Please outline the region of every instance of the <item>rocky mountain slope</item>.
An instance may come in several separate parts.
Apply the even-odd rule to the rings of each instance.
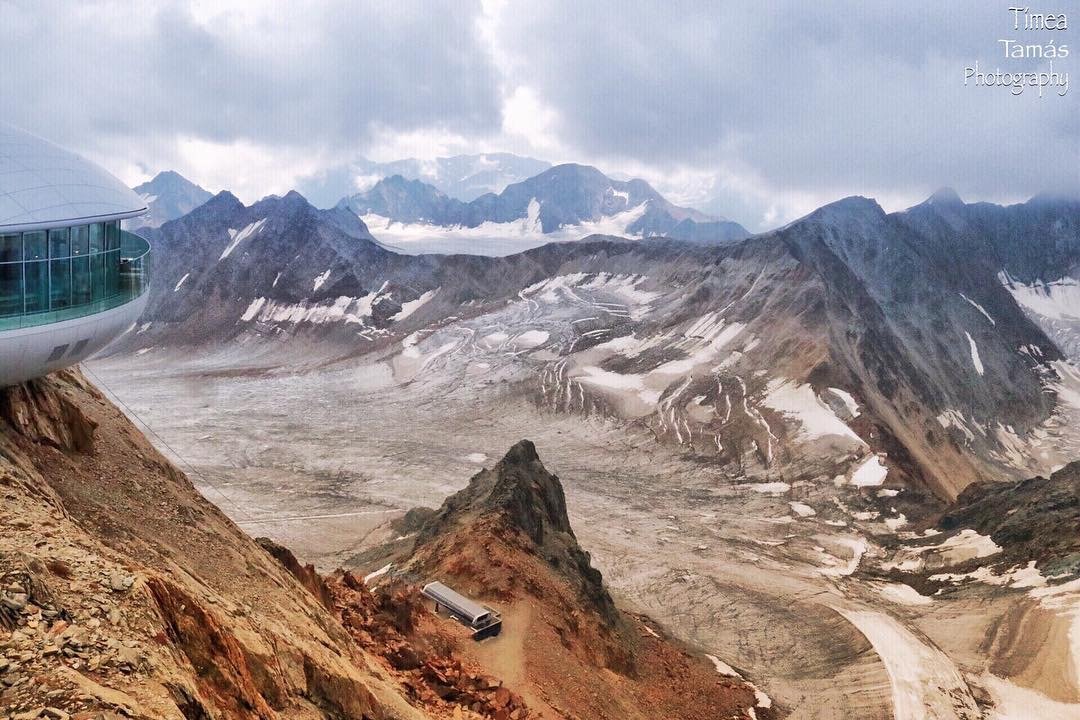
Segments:
[[[464,489],[447,499],[437,511],[420,511],[394,524],[400,529],[412,522],[418,525],[407,537],[367,552],[366,564],[392,563],[383,577],[440,579],[482,601],[492,603],[504,616],[504,629],[498,637],[475,647],[475,655],[499,667],[533,708],[541,709],[545,716],[606,719],[730,717],[775,717],[771,701],[731,674],[722,674],[714,663],[664,637],[650,619],[618,610],[586,552],[580,547],[568,520],[562,483],[545,469],[532,442],[520,441],[492,468],[478,472]]]
[[[62,373],[32,384],[5,389],[0,397],[0,478],[6,498],[0,513],[0,569],[3,575],[3,610],[0,619],[0,706],[18,718],[112,717],[155,718],[429,718],[408,703],[387,671],[354,644],[338,621],[281,566],[200,495],[180,472],[159,455],[119,411],[76,374]]]
[[[377,590],[346,570],[325,579],[274,542],[250,539],[192,487],[105,398],[76,373],[65,372],[0,392],[0,482],[6,495],[0,518],[0,708],[13,718],[304,718],[373,719],[470,718],[699,717],[703,707],[730,717],[753,717],[754,691],[736,678],[720,677],[708,662],[643,629],[646,620],[620,614],[572,536],[557,479],[545,473],[530,443],[523,443],[426,523],[411,564],[414,572],[438,571],[471,588],[485,587],[508,605],[520,593],[534,603],[534,624],[516,614],[507,637],[479,645],[425,607],[415,585],[384,581]],[[565,675],[565,665],[540,665],[550,675],[508,674],[506,646],[529,636],[529,659],[580,663],[583,674]],[[501,565],[470,564],[469,556],[447,554],[465,542],[487,554]],[[543,715],[529,704],[539,697]]]
[[[361,221],[349,213],[336,210],[317,210],[295,192],[280,198],[270,197],[248,207],[225,191],[182,218],[155,229],[141,231],[154,246],[155,276],[150,303],[155,309],[146,319],[179,324],[191,340],[210,339],[225,325],[235,324],[236,313],[244,314],[256,299],[263,298],[263,311],[317,317],[320,307],[326,306],[335,320],[350,317],[372,319],[377,326],[380,312],[398,313],[401,306],[381,308],[381,304],[338,306],[338,298],[370,296],[379,286],[369,287],[375,277],[394,267],[396,257],[375,243]]]
[[[144,227],[159,227],[166,222],[182,217],[210,199],[212,194],[173,171],[162,171],[150,180],[133,188],[147,203],[149,210],[148,214],[130,221],[131,228],[136,229]]]
[[[938,256],[961,262],[984,277],[991,273],[1005,287],[1028,316],[1041,327],[1063,352],[1074,360],[1080,360],[1080,201],[1064,197],[1038,196],[1027,203],[1006,207],[985,203],[965,204],[953,192],[945,190],[905,214],[905,221],[931,239]]]
[[[878,485],[884,477],[872,455],[880,452],[892,478],[949,498],[975,479],[1042,473],[1069,458],[1078,377],[1036,316],[1019,304],[1001,273],[1032,277],[999,233],[950,229],[948,216],[993,214],[1014,238],[1040,237],[1055,227],[1056,264],[1067,274],[1076,262],[1076,203],[1043,201],[991,211],[955,203],[940,195],[906,212],[887,214],[872,199],[850,198],[827,206],[775,232],[718,248],[673,241],[635,242],[609,237],[545,246],[505,257],[400,255],[372,242],[363,224],[345,210],[318,211],[295,194],[246,207],[225,193],[194,212],[155,231],[157,281],[145,325],[125,339],[119,350],[242,342],[247,365],[290,363],[290,338],[304,338],[307,363],[360,355],[392,362],[398,381],[407,382],[445,352],[515,344],[534,379],[539,404],[559,412],[599,412],[648,426],[661,440],[682,445],[699,457],[781,475],[803,445],[819,448],[823,431],[840,453],[853,453]],[[506,340],[476,340],[499,335],[483,328],[508,323]]]
[[[1073,462],[1052,474],[1025,479],[1017,483],[979,483],[968,486],[937,524],[944,529],[973,528],[1002,548],[1001,554],[992,561],[1004,569],[1030,562],[1048,577],[1068,577],[1080,574],[1080,462]]]

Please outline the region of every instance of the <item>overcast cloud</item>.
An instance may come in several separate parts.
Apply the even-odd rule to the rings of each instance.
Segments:
[[[850,193],[876,196],[890,210],[918,201],[938,186],[950,184],[968,199],[1014,201],[1044,190],[1080,193],[1080,87],[1063,97],[963,86],[963,68],[972,63],[1021,71],[1037,64],[1001,60],[998,37],[1071,45],[1072,55],[1054,62],[1061,72],[1080,68],[1079,11],[1065,32],[1013,32],[1008,2],[984,1],[881,3],[831,1],[746,3],[408,2],[53,2],[0,0],[5,66],[0,82],[5,118],[88,155],[132,183],[172,167],[211,189],[229,188],[248,201],[301,184],[362,155],[375,159],[504,150],[560,161],[590,162],[609,172],[644,176],[674,199],[721,211],[758,230]],[[1059,1],[1038,9],[1068,11],[1070,3]]]

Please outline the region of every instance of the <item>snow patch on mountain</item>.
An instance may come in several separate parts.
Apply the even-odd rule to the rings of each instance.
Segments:
[[[1060,381],[1051,384],[1059,400],[1075,409],[1080,411],[1080,368],[1073,364],[1062,361],[1053,361],[1052,365]]]
[[[330,303],[313,303],[303,302],[292,304],[281,303],[262,297],[254,299],[241,317],[242,322],[286,323],[291,324],[305,323],[322,324],[336,322],[363,324],[371,317],[371,305],[366,299],[343,296]]]
[[[266,217],[257,221],[253,222],[241,229],[237,230],[231,228],[227,230],[230,237],[230,242],[221,254],[219,258],[219,262],[228,258],[231,254],[242,242],[255,235],[260,231],[266,222]]]
[[[933,603],[933,599],[923,595],[907,584],[899,583],[883,583],[876,588],[879,594],[884,598],[892,602],[903,605],[915,606],[922,605],[929,605]]]
[[[1020,283],[1003,270],[998,276],[1005,288],[1010,292],[1017,303],[1026,309],[1044,317],[1057,320],[1064,319],[1080,320],[1080,280],[1068,276],[1055,281],[1047,282],[1039,280],[1029,284]]]
[[[1067,276],[1052,282],[1037,281],[1027,284],[1020,282],[1004,271],[998,274],[998,278],[1031,320],[1041,328],[1067,356],[1080,362],[1080,279]],[[1032,345],[1019,348],[1021,352],[1039,360],[1043,355],[1042,349]]]
[[[537,347],[547,342],[550,336],[549,332],[541,330],[529,330],[518,335],[512,340],[512,344],[518,348],[532,348]]]
[[[969,298],[964,294],[960,292],[960,297],[962,298],[970,304],[976,309],[994,326],[996,326],[996,322],[982,306]]]
[[[841,558],[821,550],[820,554],[825,566],[817,569],[820,574],[833,577],[848,577],[856,571],[869,548],[869,542],[863,537],[838,537],[830,540],[850,553],[850,557],[846,559]]]
[[[982,535],[973,529],[967,528],[935,545],[925,545],[902,548],[895,557],[881,566],[885,570],[897,569],[909,572],[919,572],[924,569],[947,568],[974,559],[980,559],[998,554],[1003,550],[988,536]],[[953,580],[960,576],[936,575],[931,577],[941,580]],[[990,569],[986,568],[983,572],[990,575]]]
[[[975,435],[968,423],[963,414],[954,409],[948,408],[936,417],[937,422],[945,429],[954,428],[961,432],[969,443],[975,440]],[[986,431],[979,428],[984,436]]]
[[[831,387],[826,389],[826,394],[837,398],[842,404],[851,419],[857,418],[860,414],[859,406],[854,397],[846,391],[839,388]]]
[[[800,434],[809,440],[830,436],[835,436],[849,439],[861,446],[866,446],[861,438],[837,416],[829,406],[818,398],[810,385],[783,378],[775,378],[768,383],[764,402],[766,406],[793,418],[800,423]]]
[[[342,296],[331,302],[313,303],[305,301],[297,303],[282,303],[263,297],[256,298],[249,305],[240,318],[240,322],[251,322],[293,324],[305,323],[320,324],[340,322],[349,324],[370,325],[373,309],[379,302],[388,296],[383,293],[385,285],[378,291],[372,292],[360,297]]]
[[[980,357],[978,348],[976,342],[969,333],[965,331],[965,334],[969,343],[972,363],[976,371],[980,376],[984,375],[984,367]]]
[[[887,476],[888,469],[882,464],[879,456],[875,454],[863,461],[853,473],[850,481],[853,486],[860,487],[870,487],[879,486],[883,484]]]
[[[398,322],[407,318],[432,299],[438,292],[439,288],[425,292],[416,299],[402,303],[400,311],[391,317],[391,320]]]
[[[581,369],[585,374],[574,379],[599,387],[615,390],[629,391],[637,394],[642,402],[650,406],[655,406],[659,399],[659,393],[649,390],[645,385],[645,376],[640,374],[620,374],[593,366],[586,366]]]
[[[573,273],[553,277],[528,286],[520,293],[521,297],[555,305],[568,300],[575,303],[590,306],[600,313],[640,320],[652,310],[651,304],[661,293],[644,290],[640,287],[648,278],[643,275],[634,275],[603,273],[592,275],[585,273]],[[578,293],[578,289],[588,290],[590,296],[607,295],[618,303],[587,299]]]
[[[692,347],[687,357],[682,359],[669,361],[653,369],[652,374],[666,376],[687,374],[696,368],[714,363],[719,357],[724,348],[745,329],[746,324],[738,322],[727,324],[721,319],[717,319],[716,323],[712,325],[706,335],[697,339],[696,345]]]

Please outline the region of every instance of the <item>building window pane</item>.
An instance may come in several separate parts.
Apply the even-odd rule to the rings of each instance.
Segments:
[[[105,248],[105,236],[104,225],[101,223],[94,223],[89,226],[89,250],[91,253],[102,252]]]
[[[0,263],[11,262],[18,262],[22,260],[22,239],[21,235],[16,233],[0,235]]]
[[[71,258],[50,260],[50,308],[54,310],[69,307],[71,303]],[[52,248],[51,237],[49,242]]]
[[[35,231],[23,233],[24,258],[27,260],[42,260],[48,258],[47,251],[46,235],[45,231]]]
[[[118,293],[119,289],[119,274],[120,252],[117,250],[104,254],[105,292],[106,297],[110,297]]]
[[[71,228],[71,241],[72,255],[84,255],[88,253],[89,249],[88,226],[76,226]]]
[[[84,256],[73,258],[71,262],[72,276],[72,304],[77,305],[89,303],[91,299],[91,279],[89,258]]]
[[[49,272],[48,261],[25,262],[25,286],[26,312],[41,312],[49,309]]]
[[[97,254],[90,257],[92,300],[96,301],[102,299],[106,296],[105,279],[105,260],[106,256],[102,254]]]
[[[19,315],[23,313],[23,296],[22,263],[9,263],[0,265],[0,317],[5,316]]]
[[[115,250],[120,248],[120,236],[119,223],[116,221],[112,221],[105,224],[106,228],[106,248],[109,250]]]
[[[70,257],[71,253],[69,231],[68,227],[67,228],[53,229],[48,231],[49,245],[49,258],[63,258]]]

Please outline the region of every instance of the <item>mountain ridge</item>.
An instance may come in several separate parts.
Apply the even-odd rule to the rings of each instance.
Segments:
[[[745,228],[731,221],[711,218],[695,210],[676,206],[666,200],[645,181],[637,179],[626,181],[613,180],[592,166],[568,163],[552,167],[533,177],[508,185],[500,194],[486,193],[469,202],[457,200],[418,180],[407,180],[401,176],[382,179],[370,190],[342,199],[339,205],[348,207],[359,215],[378,215],[394,222],[427,224],[448,227],[476,228],[486,223],[503,224],[525,221],[545,234],[636,211],[639,215],[628,217],[622,230],[630,235],[645,237],[663,235],[702,243],[735,241],[749,235]]]
[[[506,186],[537,174],[551,167],[550,162],[506,152],[488,152],[440,157],[429,159],[407,158],[385,162],[372,161],[365,158],[330,167],[311,177],[301,179],[296,187],[318,207],[330,207],[349,191],[355,191],[358,186],[367,188],[379,180],[397,175],[409,180],[421,180],[454,199],[468,202],[488,192],[501,192]]]
[[[822,376],[868,401],[879,424],[871,430],[895,467],[947,497],[982,475],[1016,464],[1010,433],[1030,433],[1053,414],[1062,401],[1048,386],[1063,355],[1047,333],[1061,336],[1060,326],[1034,321],[1000,272],[1021,272],[1029,254],[1011,249],[1052,230],[1061,266],[1075,262],[1073,204],[1043,201],[999,210],[942,202],[889,214],[870,198],[850,197],[825,206],[779,230],[734,243],[705,247],[675,240],[630,241],[604,235],[548,245],[504,257],[398,254],[363,236],[363,223],[341,230],[357,216],[341,208],[320,212],[294,193],[246,207],[225,193],[185,218],[163,226],[151,240],[165,255],[146,319],[154,328],[127,336],[113,352],[156,344],[211,345],[237,338],[257,342],[278,357],[287,358],[289,338],[303,337],[325,361],[393,350],[412,333],[500,311],[546,284],[571,276],[601,292],[611,278],[631,278],[640,291],[605,299],[599,308],[651,297],[639,317],[615,315],[613,328],[592,313],[581,318],[599,324],[558,352],[580,355],[599,341],[598,333],[655,335],[667,346],[704,314],[722,313],[730,329],[781,343],[753,347],[758,371],[804,383]],[[762,421],[751,416],[741,431],[768,466],[782,442],[764,432]],[[689,363],[682,371],[703,398],[725,401],[698,376],[706,370]],[[995,224],[989,253],[977,251],[983,234],[971,231],[988,215]],[[614,354],[598,367],[617,374],[636,364]],[[728,463],[736,460],[742,442],[733,440],[718,451]],[[657,420],[661,437],[677,443],[684,434]],[[671,358],[687,358],[686,340],[665,349]],[[637,405],[620,409],[633,421],[643,420]],[[768,389],[750,384],[745,391],[760,398]],[[582,300],[578,291],[563,297],[563,303]],[[725,383],[746,381],[737,371]],[[745,349],[735,358],[750,365]],[[574,373],[594,373],[586,363]]]

